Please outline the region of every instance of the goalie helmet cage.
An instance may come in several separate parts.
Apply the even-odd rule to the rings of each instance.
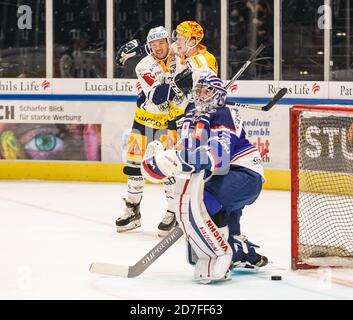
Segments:
[[[291,180],[291,239],[292,269],[304,269],[323,266],[353,267],[353,107],[323,106],[307,106],[297,105],[290,108]]]

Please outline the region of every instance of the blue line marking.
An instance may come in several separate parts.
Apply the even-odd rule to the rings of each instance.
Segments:
[[[0,100],[32,100],[55,101],[106,101],[129,102],[136,102],[138,96],[134,95],[115,95],[117,96],[109,95],[35,95],[31,94],[27,95],[4,94],[0,94]],[[315,104],[319,105],[324,104],[352,105],[353,105],[353,99],[314,99],[284,98],[279,101],[279,105],[311,104]],[[269,102],[271,98],[255,98],[247,97],[239,98],[229,97],[227,100],[238,103],[249,104],[265,104]]]
[[[110,101],[131,102],[136,102],[138,96],[134,95],[120,95],[116,96],[94,95],[14,95],[11,94],[7,95],[0,95],[0,100],[33,100],[56,101]]]

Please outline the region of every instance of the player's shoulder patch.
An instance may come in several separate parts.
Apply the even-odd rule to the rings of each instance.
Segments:
[[[202,68],[204,64],[203,65],[202,61],[198,55],[194,56],[193,56],[189,58],[189,60],[193,67],[198,69]]]

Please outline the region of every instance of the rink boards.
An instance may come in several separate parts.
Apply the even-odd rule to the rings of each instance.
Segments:
[[[0,162],[0,179],[24,179],[90,181],[125,181],[125,177],[122,173],[124,144],[132,123],[135,107],[136,93],[136,79],[0,79],[0,140],[3,152]],[[269,151],[263,159],[267,182],[264,188],[290,190],[289,156],[290,152],[289,123],[289,108],[295,104],[350,104],[351,83],[344,83],[268,81],[238,81],[231,89],[230,98],[242,103],[264,104],[282,87],[288,87],[288,93],[281,103],[268,112],[262,112],[239,108],[239,113],[243,119],[248,139],[261,150],[265,149]]]

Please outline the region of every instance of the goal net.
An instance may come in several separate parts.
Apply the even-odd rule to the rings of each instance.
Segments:
[[[353,267],[353,108],[349,107],[309,106],[293,106],[290,111],[291,145],[291,195],[292,227],[292,268],[296,269],[323,266],[332,266]]]

